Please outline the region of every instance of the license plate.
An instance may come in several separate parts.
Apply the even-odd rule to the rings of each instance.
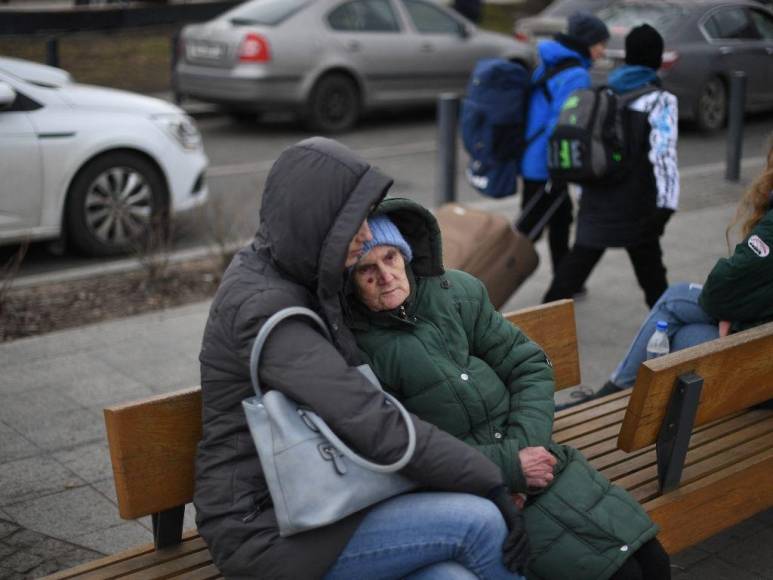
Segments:
[[[193,59],[217,60],[221,58],[224,52],[224,45],[217,43],[189,42],[186,45],[186,54],[188,58]]]

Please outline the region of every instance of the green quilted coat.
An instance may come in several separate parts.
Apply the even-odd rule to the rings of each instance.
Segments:
[[[395,221],[415,253],[410,272],[413,291],[404,305],[392,312],[369,312],[350,292],[348,318],[358,343],[385,388],[399,397],[410,411],[477,448],[500,466],[510,490],[529,494],[524,512],[533,554],[527,574],[529,579],[602,580],[611,576],[634,551],[657,534],[657,528],[637,502],[591,467],[578,450],[552,442],[554,381],[550,362],[539,346],[501,316],[492,306],[482,283],[464,272],[442,269],[440,238],[436,221],[428,211],[406,199],[388,199],[379,207]],[[519,449],[530,446],[545,446],[557,457],[556,477],[549,488],[538,493],[529,493],[517,456]]]

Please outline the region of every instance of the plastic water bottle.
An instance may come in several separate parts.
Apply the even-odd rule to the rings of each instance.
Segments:
[[[647,360],[659,357],[668,354],[670,351],[670,345],[667,333],[668,323],[662,320],[657,322],[655,331],[652,335],[647,344],[646,351]]]

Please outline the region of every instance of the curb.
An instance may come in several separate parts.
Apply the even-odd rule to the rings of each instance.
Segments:
[[[131,257],[109,262],[72,268],[64,271],[35,274],[18,278],[9,283],[12,289],[28,288],[50,284],[72,281],[114,274],[140,271],[143,267],[141,260],[135,257]],[[168,263],[177,264],[188,261],[205,258],[215,255],[218,250],[210,246],[198,246],[168,253]],[[251,241],[251,239],[230,244],[225,247],[226,251],[236,251]]]
[[[62,271],[34,274],[17,278],[10,283],[11,289],[27,288],[49,284],[72,281],[111,274],[124,273],[141,270],[143,266],[140,260],[134,256],[109,262],[77,267]],[[499,212],[508,215],[516,210],[519,202],[516,196],[499,200],[483,200],[472,202],[465,202],[465,205],[488,211]],[[190,260],[205,258],[214,254],[217,250],[211,246],[202,245],[168,253],[169,264],[177,264]],[[225,249],[229,251],[237,251],[250,242],[252,238],[228,244]]]

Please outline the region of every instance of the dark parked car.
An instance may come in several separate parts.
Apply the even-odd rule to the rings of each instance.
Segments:
[[[607,58],[597,64],[592,73],[596,82],[605,82],[608,71],[624,61],[624,37],[631,28],[646,21],[660,31],[665,41],[664,61],[660,73],[664,86],[678,97],[680,118],[693,119],[700,128],[708,131],[719,130],[726,122],[729,91],[729,79],[734,71],[743,71],[746,75],[746,111],[773,109],[773,13],[761,2],[752,0],[624,0],[614,3],[596,14],[607,23],[612,35],[607,50]]]

